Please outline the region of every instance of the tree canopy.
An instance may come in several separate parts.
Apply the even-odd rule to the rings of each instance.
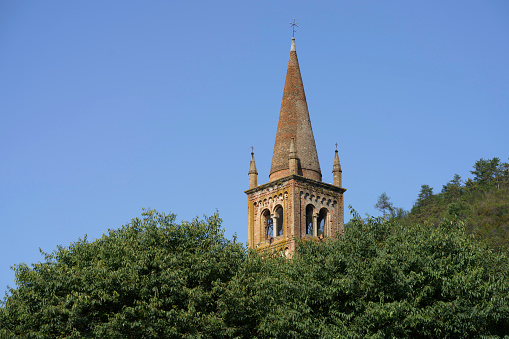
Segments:
[[[83,337],[106,338],[151,338],[197,336],[220,332],[222,321],[218,313],[218,299],[243,262],[246,252],[242,244],[225,239],[220,225],[221,221],[217,214],[205,219],[175,224],[175,215],[146,210],[141,218],[132,219],[131,223],[111,231],[92,243],[84,239],[45,255],[45,262],[31,265],[21,264],[15,266],[17,288],[9,291],[10,295],[4,299],[0,313],[0,329],[4,334],[37,338],[74,338]]]
[[[361,338],[370,337],[410,337],[414,338],[459,337],[473,337],[483,335],[503,336],[509,332],[509,262],[507,256],[495,254],[465,234],[464,225],[460,222],[445,222],[436,227],[418,225],[407,227],[379,218],[362,219],[357,216],[339,240],[319,242],[309,241],[301,243],[291,261],[277,256],[263,257],[253,254],[248,257],[240,272],[231,282],[223,311],[225,320],[234,336],[276,337],[280,338],[301,337],[306,338],[339,337]]]
[[[363,220],[356,214],[344,234],[336,240],[302,241],[291,259],[285,259],[281,253],[258,253],[224,237],[217,214],[204,219],[176,224],[175,216],[148,210],[138,219],[91,242],[84,239],[45,255],[45,262],[28,266],[24,264],[15,266],[17,285],[3,300],[0,310],[0,335],[34,338],[117,338],[132,337],[155,338],[163,337],[214,338],[241,337],[271,338],[366,337],[457,337],[502,336],[509,333],[509,261],[505,254],[492,251],[466,234],[464,223],[449,220],[436,225],[400,225],[396,219],[370,218]]]

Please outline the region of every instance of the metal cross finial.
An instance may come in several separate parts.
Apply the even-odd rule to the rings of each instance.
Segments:
[[[252,146],[251,145],[252,153],[254,153],[254,147]]]
[[[337,150],[338,143],[335,144],[336,148],[336,152]]]
[[[292,28],[292,38],[294,37],[295,29],[295,27],[298,27],[298,25],[295,21],[295,17],[293,20],[293,24],[291,21],[290,25]]]

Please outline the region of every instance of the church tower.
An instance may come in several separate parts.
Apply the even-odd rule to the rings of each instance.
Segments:
[[[337,149],[334,158],[332,184],[322,182],[322,176],[297,57],[294,38],[292,38],[291,48],[284,89],[268,183],[258,185],[254,153],[251,153],[251,160],[249,170],[249,189],[244,192],[248,195],[248,247],[262,251],[269,249],[282,250],[290,257],[295,249],[296,239],[322,239],[326,237],[333,238],[344,231],[344,216],[343,193],[347,190],[341,187],[341,168]]]

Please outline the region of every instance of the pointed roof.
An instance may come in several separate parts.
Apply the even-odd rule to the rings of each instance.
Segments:
[[[333,173],[336,172],[342,172],[340,163],[338,154],[338,150],[336,148],[335,153],[335,154],[333,166]]]
[[[251,157],[249,170],[248,174],[258,174],[256,167],[254,155],[254,152],[251,152]]]
[[[297,155],[300,161],[301,175],[314,180],[321,181],[321,173],[313,134],[301,75],[295,47],[295,38],[292,38],[292,42],[279,119],[270,173],[269,180],[273,181],[283,177],[289,175],[289,165],[288,160],[290,144],[291,139],[294,138]]]

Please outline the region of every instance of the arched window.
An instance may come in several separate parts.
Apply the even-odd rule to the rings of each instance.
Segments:
[[[264,229],[265,237],[265,239],[270,239],[268,238],[273,237],[273,223],[269,210],[265,210],[262,214],[262,225]]]
[[[283,210],[281,206],[277,206],[275,210],[276,226],[276,236],[280,236],[283,235]]]
[[[326,224],[327,220],[327,210],[324,208],[320,210],[317,221],[317,235],[318,237],[327,235],[325,233]]]
[[[306,208],[306,234],[311,235],[313,235],[313,211],[314,209],[312,205],[308,205]]]

